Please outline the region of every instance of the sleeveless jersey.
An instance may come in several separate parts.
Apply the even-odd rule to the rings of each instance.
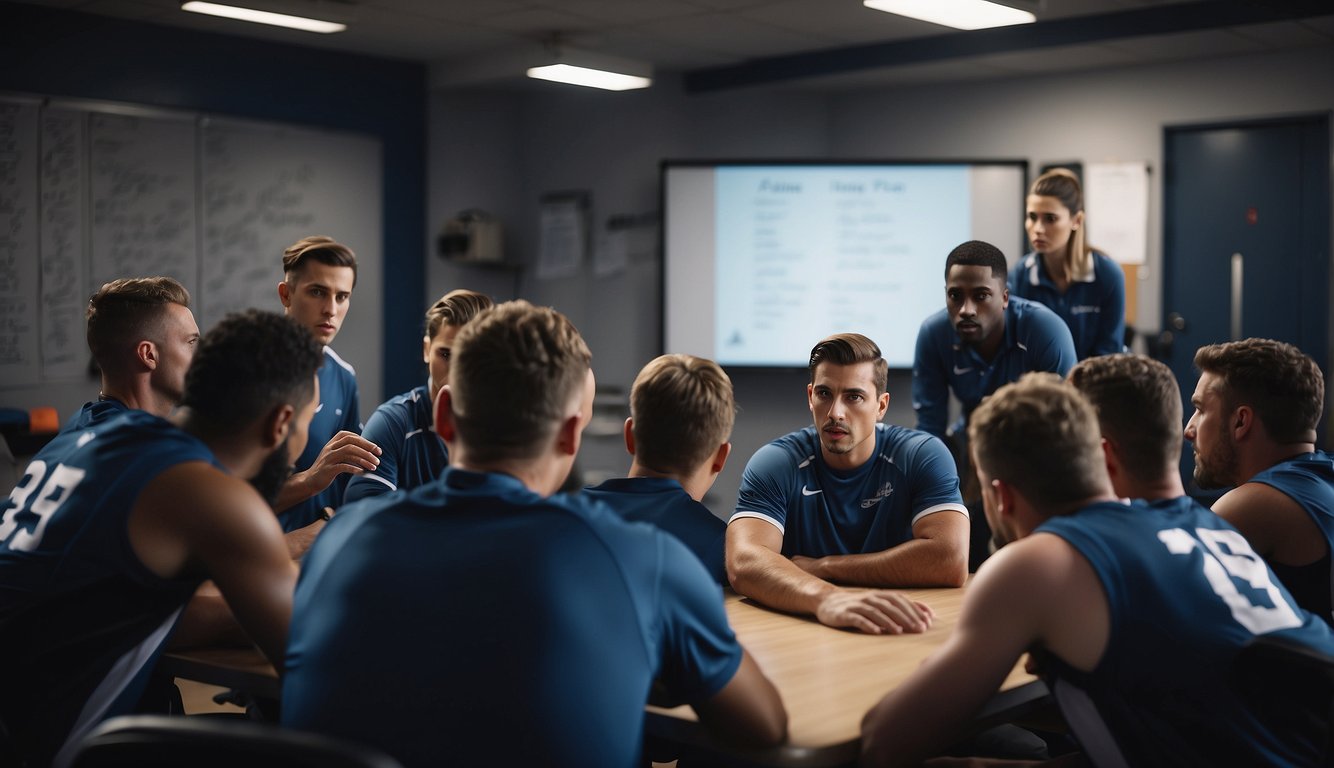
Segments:
[[[1300,605],[1330,623],[1334,624],[1334,553],[1334,458],[1321,450],[1289,459],[1259,473],[1248,481],[1268,485],[1285,494],[1302,507],[1322,532],[1326,546],[1325,556],[1312,563],[1301,567],[1270,563],[1272,568]]]

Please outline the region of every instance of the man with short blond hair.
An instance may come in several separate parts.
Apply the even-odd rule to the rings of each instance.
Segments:
[[[1235,487],[1213,503],[1213,511],[1237,527],[1265,559],[1302,606],[1334,625],[1334,567],[1330,566],[1334,542],[1334,457],[1316,448],[1317,430],[1324,406],[1324,376],[1313,359],[1288,343],[1255,338],[1203,347],[1196,352],[1195,363],[1202,373],[1192,399],[1195,410],[1186,429],[1186,438],[1194,444],[1196,483],[1203,488]]]
[[[284,279],[276,287],[286,314],[307,328],[323,347],[325,361],[320,370],[321,401],[313,421],[306,449],[296,461],[296,469],[274,505],[285,532],[302,532],[288,538],[295,554],[301,553],[341,503],[350,475],[373,470],[378,466],[379,447],[361,436],[358,388],[354,369],[329,347],[340,330],[349,308],[358,268],[353,250],[327,236],[309,236],[288,247],[283,254]]]
[[[738,592],[778,609],[814,615],[823,623],[877,634],[922,631],[930,624],[930,609],[884,589],[850,590],[836,584],[878,587],[961,586],[967,575],[968,521],[952,457],[939,439],[922,432],[879,423],[888,409],[887,364],[875,343],[858,333],[832,335],[815,345],[809,359],[808,407],[815,425],[778,438],[756,452],[747,465],[727,534],[727,567],[731,583]]]
[[[585,491],[605,503],[628,520],[651,523],[679,538],[701,561],[718,582],[727,583],[724,562],[725,523],[701,503],[731,454],[730,438],[736,411],[730,378],[715,362],[686,354],[662,355],[644,366],[631,387],[630,416],[623,427],[626,447],[633,458],[628,477],[611,479]]]
[[[688,702],[714,731],[746,745],[775,745],[786,736],[786,714],[776,691],[731,633],[718,587],[680,541],[650,526],[626,523],[602,504],[578,494],[555,494],[571,469],[591,414],[594,388],[590,351],[573,325],[557,311],[515,300],[484,311],[460,330],[454,341],[449,386],[441,390],[436,405],[437,429],[450,446],[451,465],[437,481],[407,492],[349,504],[329,523],[303,561],[282,692],[283,724],[361,741],[387,751],[407,768],[442,765],[636,765],[642,757],[643,709],[655,680],[673,700]],[[394,681],[392,696],[384,695],[386,681]]]
[[[1165,460],[1147,477],[1123,472],[1120,491],[1156,497],[1127,504],[1117,500],[1108,467],[1127,468],[1111,442],[1105,450],[1098,423],[1116,422],[1118,403],[1154,400],[1152,386],[1126,398],[1107,396],[1112,386],[1093,385],[1105,413],[1054,374],[1035,373],[1000,389],[974,410],[968,432],[985,508],[997,537],[1007,542],[973,578],[954,634],[906,681],[874,706],[863,721],[862,766],[913,766],[949,747],[1027,651],[1033,653],[1088,762],[1097,765],[1321,765],[1329,702],[1284,692],[1263,702],[1234,688],[1232,674],[1243,648],[1268,634],[1323,654],[1334,654],[1334,634],[1314,616],[1300,609],[1236,529],[1164,483],[1176,470]],[[1086,385],[1103,375],[1087,368],[1079,377]],[[1167,413],[1170,407],[1160,402],[1148,412]],[[1100,366],[1095,358],[1080,365]]]

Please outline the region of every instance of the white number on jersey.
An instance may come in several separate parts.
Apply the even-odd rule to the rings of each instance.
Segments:
[[[1202,555],[1204,575],[1215,592],[1226,604],[1235,620],[1256,635],[1299,626],[1303,623],[1292,606],[1287,603],[1270,577],[1268,568],[1238,531],[1196,527],[1194,536],[1179,528],[1158,531],[1158,537],[1172,554],[1186,555],[1199,546]],[[1271,605],[1261,605],[1252,602],[1238,590],[1233,578],[1243,581],[1252,589],[1265,592]]]
[[[25,481],[16,486],[9,495],[11,505],[0,522],[0,545],[7,545],[9,549],[19,551],[31,551],[39,545],[49,520],[82,480],[86,474],[85,470],[59,464],[47,475],[45,462],[37,460],[30,464],[25,475]],[[17,516],[24,508],[40,482],[42,488],[26,509],[38,518],[37,523],[30,531],[26,529],[19,530]]]

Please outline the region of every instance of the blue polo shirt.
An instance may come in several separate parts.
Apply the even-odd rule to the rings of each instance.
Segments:
[[[440,476],[448,462],[448,452],[444,442],[435,431],[432,403],[427,386],[423,385],[389,400],[379,406],[366,423],[362,436],[382,449],[378,468],[350,478],[344,496],[344,503],[385,494],[398,489],[411,490]]]
[[[960,340],[951,322],[948,310],[943,309],[927,318],[921,325],[917,340],[913,371],[913,407],[917,414],[916,428],[942,438],[946,436],[950,392],[961,402],[964,423],[983,398],[1029,371],[1049,371],[1063,376],[1078,362],[1069,329],[1059,316],[1039,303],[1011,296],[1005,315],[1004,337],[993,359],[989,363],[971,346]]]
[[[1125,291],[1123,270],[1116,262],[1096,250],[1093,254],[1093,270],[1086,278],[1072,280],[1063,294],[1052,281],[1039,253],[1029,253],[1012,268],[1008,278],[1010,295],[1038,302],[1056,312],[1070,329],[1078,359],[1121,352],[1124,348],[1125,322]]]
[[[596,486],[586,488],[583,493],[601,501],[627,520],[650,523],[676,537],[690,549],[720,584],[727,584],[724,558],[726,523],[700,502],[691,497],[676,479],[651,477],[612,478]]]

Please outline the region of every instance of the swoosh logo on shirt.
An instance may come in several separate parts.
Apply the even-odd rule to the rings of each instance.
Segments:
[[[957,366],[954,366],[953,371],[954,375],[958,375],[970,372],[974,369],[970,367],[961,368]]]
[[[809,496],[818,494],[822,493],[822,489],[812,490],[803,485],[803,487],[801,490],[803,496]]]

